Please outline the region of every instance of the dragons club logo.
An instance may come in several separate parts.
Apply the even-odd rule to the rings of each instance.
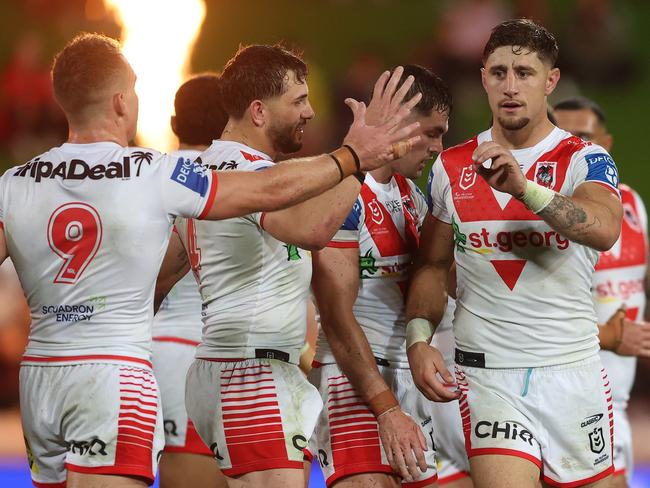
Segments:
[[[555,162],[542,161],[536,163],[535,176],[535,182],[540,185],[550,189],[554,187],[556,179],[556,169],[557,163]]]

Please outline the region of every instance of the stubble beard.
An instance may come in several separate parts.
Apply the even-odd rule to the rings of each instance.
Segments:
[[[530,118],[526,117],[512,118],[506,118],[498,117],[497,120],[500,126],[504,129],[510,131],[515,131],[520,130],[527,126],[530,122]]]

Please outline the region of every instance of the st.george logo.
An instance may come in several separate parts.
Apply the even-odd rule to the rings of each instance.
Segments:
[[[535,182],[540,185],[550,189],[553,189],[556,179],[556,169],[557,163],[555,162],[541,161],[536,163],[535,174]]]
[[[476,180],[477,174],[470,165],[463,168],[462,172],[461,172],[459,185],[461,189],[466,190],[473,186]]]

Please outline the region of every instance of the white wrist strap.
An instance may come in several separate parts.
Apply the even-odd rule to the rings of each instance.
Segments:
[[[406,327],[406,348],[407,350],[414,344],[418,342],[424,342],[428,344],[435,330],[433,324],[428,320],[421,318],[414,318],[409,321]]]
[[[555,197],[556,192],[529,180],[527,180],[526,190],[520,200],[534,213],[537,214],[543,210],[551,201]]]

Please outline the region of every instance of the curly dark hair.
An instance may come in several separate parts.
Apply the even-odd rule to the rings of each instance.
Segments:
[[[293,70],[299,83],[304,83],[308,70],[299,53],[294,52],[279,44],[274,45],[251,45],[239,48],[238,52],[227,63],[221,75],[220,89],[222,104],[229,116],[237,119],[241,119],[245,111],[253,100],[263,100],[283,94],[287,88],[286,83],[288,72]]]
[[[489,56],[499,47],[508,46],[512,46],[513,50],[516,54],[526,51],[536,53],[542,62],[548,62],[553,67],[557,61],[559,49],[555,37],[545,28],[528,19],[516,19],[503,22],[495,27],[493,29],[489,39],[486,44],[483,53],[482,60],[484,64]]]

